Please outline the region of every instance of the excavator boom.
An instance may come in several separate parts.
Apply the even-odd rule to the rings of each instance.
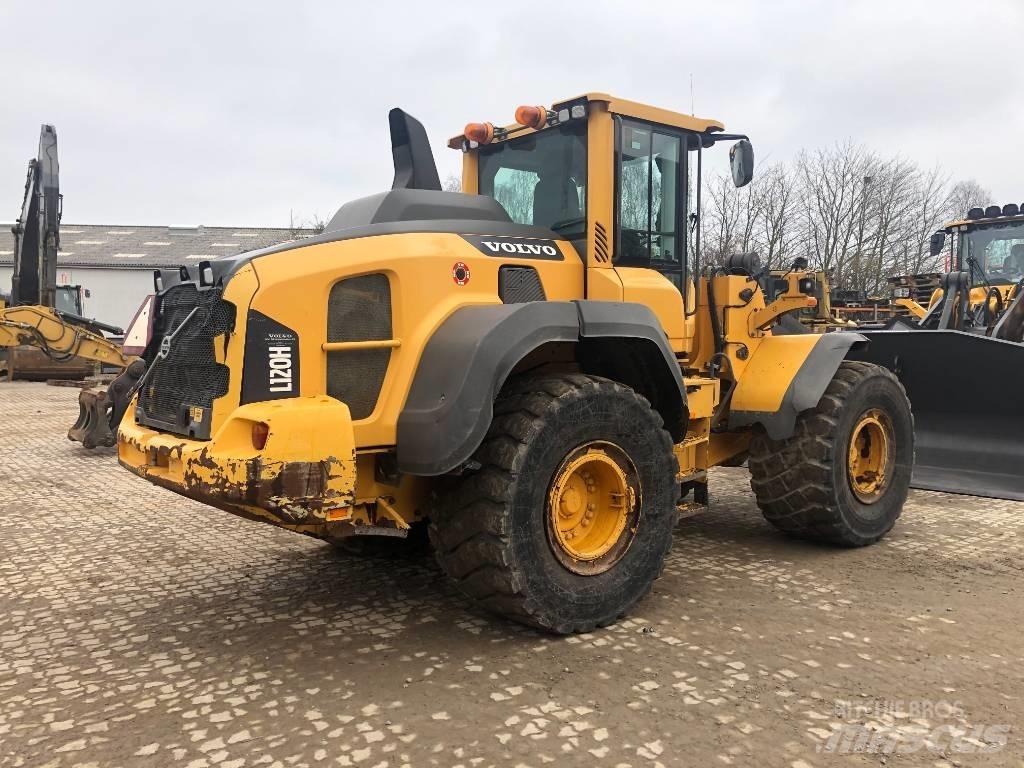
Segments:
[[[40,350],[48,360],[58,363],[75,359],[87,360],[127,369],[136,358],[124,353],[120,346],[103,336],[103,331],[119,334],[121,329],[56,309],[58,288],[56,280],[62,198],[59,189],[59,169],[56,132],[54,126],[44,124],[41,128],[38,155],[29,162],[21,213],[12,229],[15,239],[14,267],[10,306],[0,297],[0,349],[28,346]],[[81,416],[69,432],[69,438],[82,443],[87,448],[114,444],[112,416],[117,412],[106,389],[84,390],[79,397]]]
[[[59,169],[55,126],[43,124],[41,128],[37,157],[29,161],[28,171],[21,214],[12,229],[15,239],[14,269],[12,281],[12,305],[39,305],[52,308],[56,302],[56,273],[62,198],[59,189]]]

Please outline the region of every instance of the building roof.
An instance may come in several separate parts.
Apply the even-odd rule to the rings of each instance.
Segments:
[[[58,266],[65,267],[144,269],[175,267],[270,246],[283,242],[311,236],[314,230],[298,228],[195,227],[90,225],[60,224],[61,247],[58,256]],[[14,238],[10,224],[3,224],[0,233],[0,266],[13,266]]]

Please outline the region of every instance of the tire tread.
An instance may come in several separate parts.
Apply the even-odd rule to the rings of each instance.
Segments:
[[[464,476],[448,497],[440,500],[431,514],[429,533],[439,563],[461,592],[487,610],[531,626],[561,634],[583,632],[615,622],[630,606],[588,621],[573,621],[531,600],[525,589],[526,579],[514,557],[509,533],[506,503],[526,456],[532,436],[538,434],[561,399],[587,389],[609,391],[637,399],[650,413],[657,426],[655,439],[662,442],[660,454],[667,459],[662,471],[676,473],[672,443],[660,417],[643,397],[624,385],[596,376],[573,374],[523,376],[509,382],[496,400],[491,427],[473,457],[482,467]],[[652,580],[632,604],[643,598],[654,584]],[[667,537],[664,555],[671,544],[671,537]]]
[[[792,536],[850,547],[862,546],[876,542],[885,536],[895,523],[896,518],[892,519],[885,530],[867,537],[854,532],[844,522],[835,493],[833,463],[843,459],[844,446],[836,446],[835,431],[839,423],[839,417],[857,386],[869,377],[879,376],[890,380],[905,397],[905,391],[896,376],[885,368],[859,361],[844,361],[840,365],[816,408],[798,417],[794,436],[783,440],[773,440],[762,430],[757,431],[751,441],[749,463],[751,486],[763,515],[773,526]]]

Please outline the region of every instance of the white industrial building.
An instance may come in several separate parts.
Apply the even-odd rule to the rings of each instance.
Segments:
[[[83,315],[124,329],[147,295],[153,292],[153,269],[195,265],[201,261],[252,250],[311,235],[311,230],[286,228],[262,228],[77,225],[61,225],[57,285],[80,285],[84,291]],[[14,239],[10,225],[0,225],[0,293],[10,294],[13,269]]]

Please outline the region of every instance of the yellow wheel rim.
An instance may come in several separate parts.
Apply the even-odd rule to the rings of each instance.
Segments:
[[[633,463],[621,448],[606,441],[591,441],[572,451],[556,471],[548,494],[547,505],[548,532],[553,551],[564,566],[579,574],[590,575],[608,570],[621,558],[635,535],[640,509],[639,480]]]
[[[856,497],[863,503],[870,504],[879,500],[888,486],[894,459],[894,445],[891,421],[883,412],[877,409],[871,409],[863,414],[858,421],[852,433],[848,453],[848,475],[851,488]]]

